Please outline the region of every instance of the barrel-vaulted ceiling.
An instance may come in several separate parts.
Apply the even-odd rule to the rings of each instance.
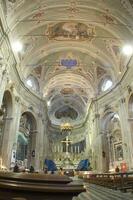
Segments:
[[[52,124],[56,125],[60,125],[63,121],[70,122],[74,125],[79,125],[84,121],[92,98],[99,94],[99,82],[108,76],[113,82],[114,85],[122,75],[122,74],[129,59],[129,57],[122,54],[122,50],[123,45],[133,43],[133,0],[64,0],[3,0],[3,5],[9,28],[9,35],[11,43],[19,39],[23,45],[23,51],[15,55],[19,63],[18,67],[22,80],[26,80],[28,76],[35,76],[39,82],[40,90],[47,102],[48,106],[48,114]]]

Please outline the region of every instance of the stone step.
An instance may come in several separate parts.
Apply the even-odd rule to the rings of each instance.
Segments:
[[[76,200],[132,200],[133,198],[133,194],[127,193],[126,194],[119,191],[117,191],[110,189],[100,186],[99,186],[92,184],[85,184],[87,191],[88,192],[84,192],[79,195],[77,199],[73,199]]]
[[[86,192],[89,193],[93,193],[100,198],[98,199],[101,200],[111,200],[109,199],[118,200],[122,200],[120,198],[116,197],[111,194],[109,194],[106,192],[102,193],[101,191],[97,190],[90,190]]]
[[[92,193],[96,193],[94,194],[99,195],[100,199],[102,200],[106,199],[104,200],[113,200],[111,199],[116,200],[121,200],[121,196],[113,193],[107,190],[105,191],[94,189],[90,189],[86,192],[90,191],[88,192]],[[126,198],[125,200],[127,200]]]

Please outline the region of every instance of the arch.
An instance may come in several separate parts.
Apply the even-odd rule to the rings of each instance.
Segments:
[[[4,93],[2,104],[4,104],[4,105],[1,105],[4,106],[5,105],[7,107],[7,115],[8,113],[7,117],[10,117],[12,113],[12,107],[13,105],[12,96],[10,92],[11,91],[6,90]]]
[[[35,117],[33,113],[28,111],[24,111],[26,112],[23,112],[21,116],[28,115],[26,116],[32,120],[32,124],[31,129],[33,131],[35,131],[37,127],[37,122]]]
[[[132,93],[129,99],[128,106],[128,114],[130,118],[133,118],[133,95]]]
[[[31,112],[27,111],[22,113],[19,126],[18,138],[17,139],[17,144],[16,159],[20,166],[22,167],[29,168],[30,166],[35,164],[35,152],[36,142],[37,126],[37,122],[34,116]]]
[[[131,132],[132,144],[133,146],[133,133],[132,135],[133,129],[133,94],[131,94],[131,95],[128,102],[128,112],[129,120],[129,124]]]
[[[101,120],[101,132],[103,133],[102,142],[102,152],[104,152],[103,157],[104,161],[103,162],[103,170],[105,171],[114,170],[117,164],[119,166],[121,162],[123,159],[123,153],[122,138],[120,122],[120,119],[118,113],[111,110],[108,110],[105,114]]]
[[[12,96],[9,90],[6,90],[4,93],[1,106],[0,111],[0,156],[2,157],[3,163],[6,167],[8,164],[6,163],[8,163],[7,159],[6,148],[8,146],[7,143],[7,138],[9,138],[10,131],[12,119],[13,119],[12,117],[13,107],[13,103]]]

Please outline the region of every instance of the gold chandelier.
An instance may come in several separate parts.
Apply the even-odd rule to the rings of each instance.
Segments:
[[[71,131],[73,127],[72,126],[70,123],[64,123],[60,125],[61,132],[62,131]]]

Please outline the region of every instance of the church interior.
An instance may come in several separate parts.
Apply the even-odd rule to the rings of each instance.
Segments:
[[[16,163],[21,170],[28,169],[32,166],[36,172],[42,172],[46,166],[48,160],[54,163],[57,169],[70,170],[77,170],[81,161],[87,161],[86,171],[96,174],[109,174],[117,172],[133,174],[133,77],[133,0],[22,0],[0,0],[0,171],[12,171]],[[131,183],[133,192],[133,177]]]

